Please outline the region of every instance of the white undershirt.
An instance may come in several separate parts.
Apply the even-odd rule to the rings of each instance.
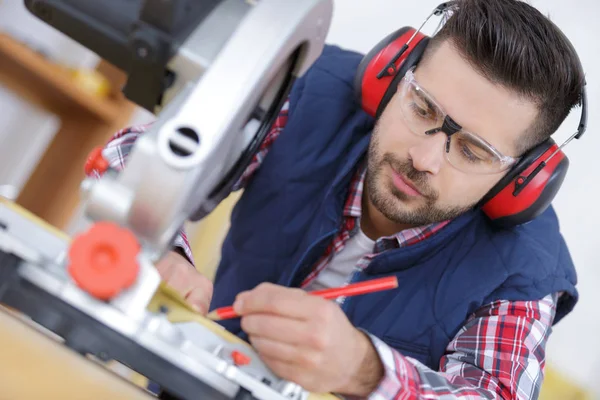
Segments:
[[[330,262],[305,289],[309,291],[325,289],[325,288],[338,287],[345,285],[354,271],[359,260],[364,256],[373,252],[374,248],[375,242],[365,235],[360,228],[357,233],[346,242],[344,247],[339,253],[335,254]]]

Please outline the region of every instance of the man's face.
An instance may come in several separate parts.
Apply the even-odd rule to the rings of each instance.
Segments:
[[[366,184],[366,192],[372,205],[389,220],[400,224],[421,225],[453,218],[473,207],[506,173],[506,169],[499,171],[487,168],[490,164],[489,153],[478,144],[485,142],[493,147],[499,157],[517,157],[516,151],[519,138],[525,133],[537,116],[537,108],[534,104],[484,78],[464,60],[448,41],[438,47],[433,54],[414,71],[414,81],[424,92],[415,91],[407,96],[399,88],[377,122],[369,148]],[[422,131],[415,135],[415,120],[409,123],[406,117],[409,105],[419,118],[426,118],[434,128],[440,127],[446,114],[472,135],[455,134],[448,137],[443,131],[425,136]],[[440,114],[437,120],[424,110],[430,105],[432,99],[445,114]],[[452,152],[445,152],[448,145]],[[480,170],[487,173],[475,173]]]

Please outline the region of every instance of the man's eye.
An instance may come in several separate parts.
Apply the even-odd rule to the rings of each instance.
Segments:
[[[494,157],[488,151],[473,143],[466,140],[460,140],[460,138],[456,138],[462,155],[468,162],[473,163],[489,163],[493,161]]]
[[[474,163],[482,161],[483,160],[476,155],[474,153],[468,146],[463,144],[461,147],[462,153],[463,155],[469,162]]]
[[[431,109],[427,108],[423,108],[416,104],[417,103],[412,103],[411,106],[412,111],[418,116],[425,119],[432,119],[435,117],[435,113],[433,113]]]

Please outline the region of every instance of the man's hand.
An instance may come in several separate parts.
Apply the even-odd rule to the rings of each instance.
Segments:
[[[157,263],[156,267],[162,279],[190,303],[190,305],[203,315],[207,314],[213,292],[213,285],[210,280],[198,272],[192,264],[184,257],[175,251],[171,251]]]
[[[280,377],[298,384],[307,390],[314,392],[333,392],[347,395],[366,396],[376,388],[383,376],[383,368],[378,356],[368,337],[352,325],[338,305],[333,302],[308,294],[300,289],[293,289],[265,283],[252,290],[238,295],[233,305],[236,312],[242,316],[241,325],[263,361]]]

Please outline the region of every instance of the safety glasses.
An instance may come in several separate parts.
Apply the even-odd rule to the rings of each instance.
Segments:
[[[400,105],[403,117],[410,131],[419,136],[428,136],[443,132],[447,137],[443,150],[447,161],[455,168],[466,173],[479,174],[493,174],[505,171],[517,162],[518,158],[503,155],[489,143],[476,134],[466,131],[448,115],[432,96],[427,93],[417,82],[414,75],[414,68],[406,73],[400,84]]]

